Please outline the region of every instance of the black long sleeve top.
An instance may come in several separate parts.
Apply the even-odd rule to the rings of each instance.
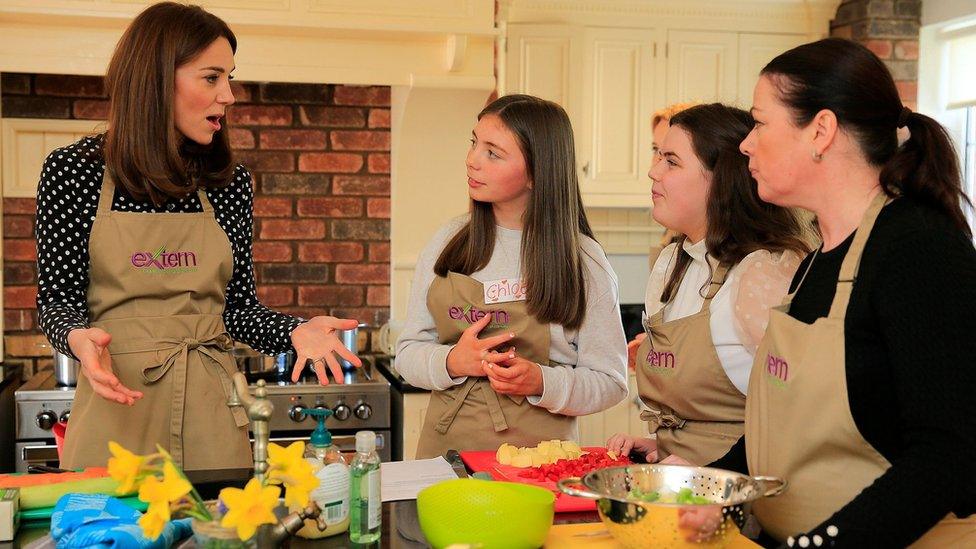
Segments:
[[[89,327],[90,315],[86,298],[89,282],[89,238],[100,194],[104,164],[101,154],[101,136],[85,138],[51,153],[43,164],[37,195],[38,314],[40,327],[56,349],[71,356],[66,337],[72,329]],[[227,235],[233,251],[233,273],[226,290],[226,302],[223,318],[230,336],[268,355],[291,350],[290,333],[304,320],[268,309],[257,299],[252,258],[253,194],[251,175],[242,165],[238,165],[230,184],[222,188],[207,191],[218,224]],[[117,186],[111,210],[178,214],[203,211],[196,192],[180,200],[172,200],[158,208],[147,202],[136,201]]]
[[[917,539],[951,511],[962,517],[976,512],[976,478],[971,474],[976,461],[976,251],[971,241],[949,223],[944,215],[911,199],[900,198],[883,209],[866,244],[845,320],[845,340],[847,395],[854,420],[863,437],[892,464],[884,474],[811,532],[797,532],[785,546],[815,546],[816,537],[827,547],[904,547]],[[834,249],[807,257],[798,269],[790,291],[794,291],[809,263],[814,261],[792,303],[789,315],[808,324],[828,315],[842,262],[853,240],[853,235]],[[741,470],[744,463],[744,440],[714,465]]]

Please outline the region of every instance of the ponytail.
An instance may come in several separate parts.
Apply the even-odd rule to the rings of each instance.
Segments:
[[[880,59],[863,45],[839,38],[829,38],[799,46],[781,54],[764,67],[761,74],[776,77],[781,99],[791,109],[796,126],[803,127],[812,121],[817,112],[826,109],[834,113],[840,125],[851,133],[868,163],[880,169],[880,184],[889,196],[905,196],[943,212],[958,229],[971,238],[972,233],[962,209],[963,203],[972,209],[972,204],[962,191],[960,167],[949,135],[939,123],[924,115],[912,112],[903,106],[890,71]],[[907,127],[911,137],[899,147],[897,133],[899,127]]]
[[[962,208],[963,203],[972,208],[972,203],[962,190],[960,167],[950,137],[943,126],[931,118],[919,113],[906,113],[905,123],[910,133],[909,139],[902,144],[888,162],[884,164],[880,174],[881,188],[889,195],[902,195],[913,199],[945,213],[956,226],[971,239],[972,232]]]

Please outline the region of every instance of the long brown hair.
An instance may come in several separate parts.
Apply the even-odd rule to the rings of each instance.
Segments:
[[[777,87],[779,97],[792,111],[794,124],[799,127],[807,126],[819,111],[826,109],[834,113],[839,125],[850,132],[868,163],[880,169],[880,185],[887,195],[908,197],[939,210],[970,239],[972,234],[961,205],[973,206],[962,190],[961,170],[948,131],[934,119],[903,107],[890,71],[878,57],[864,46],[848,40],[831,38],[796,47],[779,55],[763,68],[761,74],[770,76]],[[896,128],[908,127],[911,136],[899,147]]]
[[[721,264],[735,265],[753,251],[766,250],[773,252],[793,251],[801,255],[809,253],[813,232],[809,224],[798,211],[766,203],[760,199],[756,181],[749,172],[748,158],[739,152],[739,145],[749,133],[754,123],[751,115],[743,110],[717,103],[691,107],[675,115],[670,122],[672,128],[681,128],[690,135],[694,152],[711,177],[706,208],[707,228],[705,238],[707,253]],[[674,296],[692,258],[681,247],[686,237],[681,236],[675,265],[662,293],[661,301],[667,304]]]
[[[582,235],[594,238],[584,211],[576,171],[573,132],[569,118],[564,109],[555,103],[531,96],[515,94],[501,97],[484,108],[478,116],[478,120],[487,115],[496,115],[515,137],[525,158],[527,170],[533,183],[524,217],[521,241],[521,266],[526,285],[526,301],[528,310],[539,322],[560,324],[569,329],[579,328],[585,315],[586,302],[581,243]],[[435,274],[444,277],[450,271],[468,275],[485,267],[493,253],[496,233],[495,219],[491,203],[471,201],[471,220],[449,241],[434,266]]]
[[[211,144],[204,146],[181,137],[175,128],[174,109],[175,69],[191,60],[220,37],[226,38],[236,53],[236,36],[222,20],[199,7],[164,2],[147,7],[131,23],[118,43],[108,67],[105,82],[110,101],[107,130],[103,140],[103,151],[106,168],[115,181],[135,199],[150,200],[158,206],[171,198],[181,198],[201,187],[218,187],[226,185],[233,176],[234,166],[225,123],[216,133]]]

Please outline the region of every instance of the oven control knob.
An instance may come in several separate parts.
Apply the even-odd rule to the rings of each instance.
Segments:
[[[335,418],[341,421],[347,420],[350,416],[352,411],[348,405],[342,404],[338,404],[333,410],[333,414]]]
[[[290,419],[295,422],[302,422],[306,419],[307,415],[305,411],[306,407],[301,404],[296,404],[291,407],[288,413]]]
[[[354,410],[354,413],[357,418],[361,420],[367,420],[371,417],[372,413],[372,408],[368,404],[364,403],[359,403]]]
[[[59,422],[63,423],[67,423],[69,421],[70,415],[70,410],[65,410],[59,417]]]
[[[58,417],[55,412],[46,410],[41,412],[36,415],[35,422],[38,427],[44,430],[51,430],[56,422],[58,421]]]

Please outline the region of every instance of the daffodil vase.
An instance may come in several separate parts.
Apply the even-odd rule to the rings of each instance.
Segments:
[[[239,539],[237,533],[236,528],[230,528],[222,527],[219,520],[207,521],[203,521],[194,518],[191,523],[195,543],[197,548],[202,549],[251,549],[257,547],[256,540],[256,536],[244,541]]]

